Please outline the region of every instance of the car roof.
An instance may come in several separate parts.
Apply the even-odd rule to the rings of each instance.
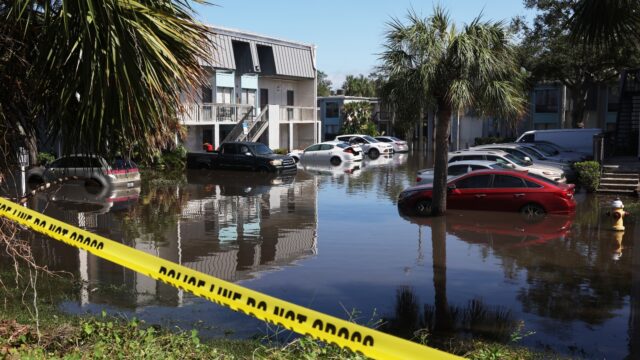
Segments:
[[[469,149],[472,149],[470,150],[477,149],[483,149],[495,147],[514,148],[518,148],[522,146],[521,143],[496,143],[494,144],[487,144],[475,146]]]
[[[449,164],[448,166],[459,165],[485,165],[487,166],[492,165],[497,163],[495,161],[483,160],[461,160],[463,161],[458,161],[450,163]]]
[[[452,152],[449,153],[449,156],[460,155],[465,155],[470,153],[481,154],[501,155],[502,156],[507,154],[509,154],[501,150],[493,150],[471,149],[463,149],[465,150],[460,150]]]

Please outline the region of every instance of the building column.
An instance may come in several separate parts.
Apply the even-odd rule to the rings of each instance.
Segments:
[[[289,125],[289,138],[288,149],[290,150],[294,149],[293,146],[293,138],[294,140],[293,132],[294,124],[290,122]]]
[[[220,125],[217,123],[215,123],[214,126],[214,148],[217,150],[220,144]]]

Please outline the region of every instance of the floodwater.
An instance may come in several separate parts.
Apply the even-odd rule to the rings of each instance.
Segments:
[[[85,191],[82,186],[69,186],[35,198],[29,206],[47,214],[128,245],[197,270],[326,313],[365,324],[384,319],[384,331],[410,337],[417,328],[428,328],[439,334],[455,334],[507,341],[516,333],[524,337],[518,343],[535,349],[547,349],[574,357],[621,359],[640,359],[640,246],[634,243],[640,230],[630,221],[623,235],[609,230],[610,224],[605,215],[610,198],[578,194],[578,209],[574,216],[550,216],[538,222],[524,222],[517,214],[450,211],[445,218],[413,218],[400,216],[395,203],[400,191],[414,182],[416,172],[426,161],[406,153],[391,157],[338,166],[308,164],[300,167],[296,176],[278,177],[239,172],[189,171],[178,183],[156,178],[139,188],[127,189],[100,198]],[[69,271],[86,282],[72,300],[61,305],[64,310],[73,313],[99,313],[103,310],[183,329],[197,328],[206,337],[221,336],[245,337],[275,334],[265,324],[54,241],[41,237],[35,241],[38,258],[51,269]]]

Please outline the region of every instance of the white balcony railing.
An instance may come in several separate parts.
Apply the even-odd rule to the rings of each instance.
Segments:
[[[217,122],[229,122],[236,123],[242,119],[247,113],[251,112],[250,117],[255,117],[256,111],[252,105],[240,104],[204,103],[200,104],[195,103],[193,104],[184,105],[184,111],[182,114],[182,122],[186,124],[212,123]]]
[[[280,115],[279,119],[281,122],[294,121],[310,121],[310,122],[314,120],[314,113],[316,112],[316,108],[312,107],[285,106],[284,106],[280,106]]]

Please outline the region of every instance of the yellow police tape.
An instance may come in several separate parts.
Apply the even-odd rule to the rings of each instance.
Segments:
[[[281,300],[235,284],[196,271],[138,250],[70,225],[7,200],[0,197],[0,215],[52,238],[87,251],[97,256],[212,301],[213,302],[304,335],[343,347],[376,359],[461,359],[457,356],[412,342]]]

